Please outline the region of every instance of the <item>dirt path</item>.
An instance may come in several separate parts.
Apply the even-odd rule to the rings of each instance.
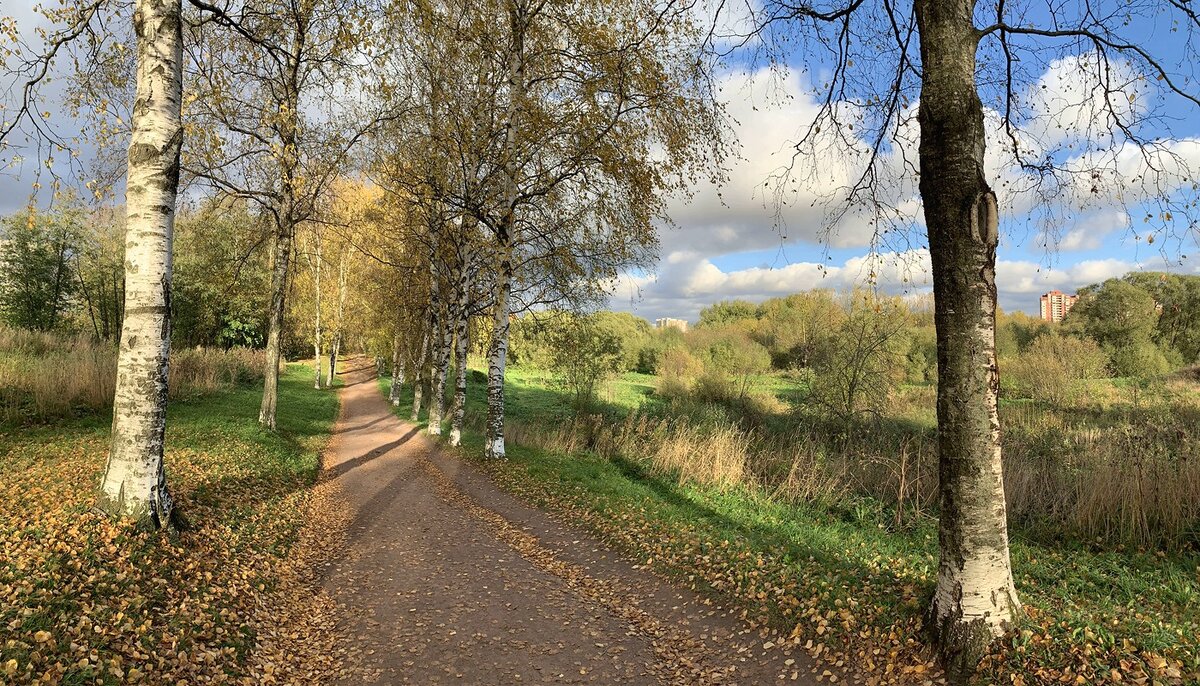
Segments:
[[[726,613],[638,568],[596,541],[513,499],[462,460],[440,449],[413,425],[398,421],[378,391],[372,368],[353,361],[344,375],[343,410],[326,464],[327,477],[335,480],[351,516],[344,555],[324,570],[323,587],[341,606],[338,631],[353,648],[341,683],[434,684],[596,683],[601,684],[712,684],[815,683],[805,651],[763,650],[763,639]]]

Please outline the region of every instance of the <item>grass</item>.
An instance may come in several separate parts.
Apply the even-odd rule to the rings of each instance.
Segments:
[[[107,412],[111,405],[115,387],[117,356],[117,343],[98,341],[88,336],[27,331],[0,326],[0,422],[12,425],[26,425]],[[265,361],[262,350],[241,349],[184,348],[172,350],[168,393],[173,401],[233,387],[262,379]]]
[[[682,483],[676,475],[655,470],[648,456],[597,455],[593,452],[553,449],[567,406],[542,373],[524,370],[510,375],[507,393],[508,461],[479,464],[501,484],[535,504],[563,515],[647,562],[659,572],[744,610],[746,618],[776,640],[795,640],[819,660],[855,665],[873,683],[923,683],[936,669],[921,634],[921,614],[933,589],[937,550],[935,522],[927,517],[896,529],[892,512],[875,500],[857,497],[836,506],[771,498],[760,488]],[[1027,612],[1019,627],[982,665],[980,683],[1196,683],[1200,678],[1200,558],[1193,549],[1166,551],[1123,549],[1070,538],[1050,542],[1015,531],[1012,543],[1014,574]],[[477,383],[470,386],[464,455],[480,456],[484,391]],[[655,402],[640,391],[651,380],[627,377],[616,383],[605,410],[615,412]],[[400,411],[407,417],[410,395],[404,395]]]
[[[311,389],[311,367],[292,363],[280,379],[279,432],[265,432],[256,425],[261,387],[245,385],[170,404],[166,442],[166,469],[169,484],[192,528],[176,535],[136,531],[95,513],[91,507],[107,451],[109,419],[97,414],[46,426],[0,432],[0,537],[6,554],[0,560],[0,682],[81,684],[235,682],[246,676],[263,632],[274,631],[284,558],[298,538],[305,508],[339,404],[335,394]]]

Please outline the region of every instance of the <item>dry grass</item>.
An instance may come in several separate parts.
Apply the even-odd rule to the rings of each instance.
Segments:
[[[111,406],[116,376],[116,349],[114,345],[82,336],[66,336],[0,327],[0,420],[10,423],[23,423],[100,412]],[[262,379],[264,359],[261,351],[237,348],[228,351],[198,348],[172,350],[169,380],[169,396],[176,398],[207,393]]]
[[[791,428],[763,427],[759,408],[741,420],[702,402],[689,409],[674,399],[665,417],[635,411],[619,421],[595,415],[552,426],[508,420],[506,437],[514,443],[565,454],[584,452],[642,462],[653,473],[720,490],[745,486],[784,501],[878,510],[886,525],[899,527],[936,516],[938,480],[936,434],[932,429],[933,390],[917,387],[896,399],[889,410],[892,421],[840,424],[809,415],[789,417],[772,413]],[[1105,545],[1175,548],[1200,545],[1200,459],[1200,396],[1194,382],[1182,378],[1155,390],[1106,387],[1087,394],[1089,405],[1060,409],[1032,403],[1006,405],[1001,411],[1005,432],[1005,475],[1009,515],[1014,524],[1028,534],[1054,538],[1065,534]]]
[[[753,480],[747,469],[748,448],[753,442],[752,436],[734,427],[723,427],[713,431],[705,431],[692,427],[682,426],[670,434],[652,454],[651,463],[655,472],[660,473],[675,474],[681,483],[693,483],[725,490],[742,485],[753,486]]]

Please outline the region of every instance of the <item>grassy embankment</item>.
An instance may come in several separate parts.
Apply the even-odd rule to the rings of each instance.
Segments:
[[[850,481],[831,487],[801,484],[791,491],[754,472],[780,469],[748,464],[747,456],[711,455],[745,448],[745,435],[719,428],[709,431],[707,443],[697,437],[703,430],[677,424],[673,427],[691,441],[665,451],[662,425],[642,419],[619,421],[639,407],[643,418],[670,410],[654,393],[654,377],[625,375],[601,395],[610,430],[560,428],[571,423],[566,401],[546,373],[516,368],[508,374],[509,461],[482,465],[504,486],[538,505],[567,516],[680,582],[739,606],[771,643],[800,646],[823,662],[853,665],[875,683],[922,683],[936,672],[921,636],[921,613],[933,587],[937,553],[935,520],[918,506],[913,512],[863,493]],[[1049,535],[1035,517],[1013,524],[1012,560],[1026,615],[1017,631],[983,665],[980,683],[1200,683],[1200,556],[1190,543],[1168,548],[1136,547],[1081,536]],[[477,458],[485,403],[481,378],[472,378],[465,455]],[[681,479],[681,461],[726,461],[730,479]],[[773,377],[758,384],[786,404],[803,392]],[[782,416],[767,416],[750,433],[769,433]],[[1027,432],[1013,431],[1017,452],[1029,449]],[[932,413],[912,409],[917,422],[932,422]],[[407,418],[411,393],[405,393],[399,414]],[[885,443],[894,438],[881,431],[875,438]],[[914,394],[927,399],[929,389],[914,389]],[[648,451],[629,455],[631,445]],[[666,453],[683,454],[671,463]]]
[[[171,535],[132,530],[95,513],[91,508],[108,449],[110,411],[38,424],[0,424],[0,636],[0,683],[124,684],[225,683],[269,683],[281,655],[264,655],[266,638],[277,634],[287,605],[296,601],[295,587],[284,592],[283,585],[293,578],[285,558],[299,535],[319,462],[339,406],[335,394],[311,389],[311,367],[293,363],[281,377],[278,433],[263,432],[256,422],[262,386],[247,382],[191,395],[169,406],[166,458],[169,483],[191,530]]]

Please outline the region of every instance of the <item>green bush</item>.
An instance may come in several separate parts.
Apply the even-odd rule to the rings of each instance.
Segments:
[[[1151,340],[1145,339],[1122,345],[1112,345],[1107,347],[1109,365],[1114,375],[1119,376],[1146,379],[1166,375],[1171,369],[1171,365],[1164,353]]]
[[[1107,357],[1103,350],[1091,339],[1053,334],[1039,336],[1033,341],[1025,352],[1001,367],[1002,388],[1005,393],[1058,405],[1066,404],[1079,398],[1084,389],[1080,382],[1089,379],[1102,378],[1105,374]]]
[[[863,413],[879,416],[884,409],[889,396],[903,378],[906,367],[906,354],[909,348],[907,311],[903,303],[895,298],[878,298],[868,293],[854,293],[846,305],[847,318],[828,340],[813,365],[814,375],[810,401],[844,421]]]

